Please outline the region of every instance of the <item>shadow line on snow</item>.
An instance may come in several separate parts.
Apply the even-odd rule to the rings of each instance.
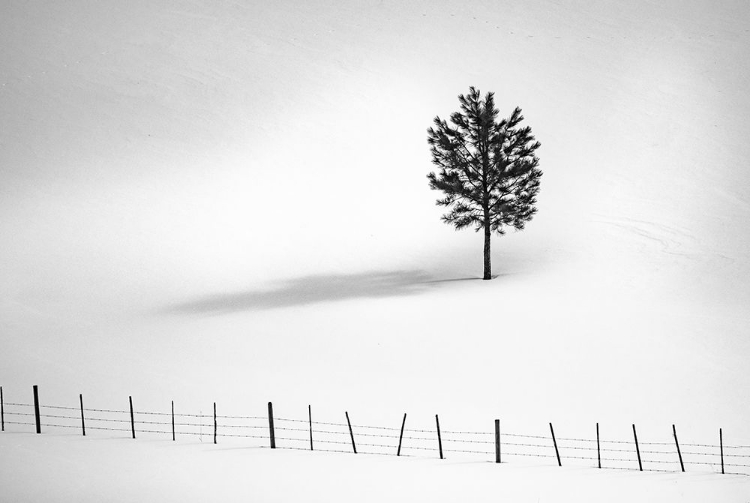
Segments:
[[[192,315],[233,313],[233,312],[266,310],[362,298],[382,298],[400,296],[417,295],[446,282],[473,280],[480,278],[467,278],[436,280],[422,270],[398,270],[394,271],[346,274],[309,275],[284,281],[274,288],[208,295],[196,299],[166,307],[159,312],[163,314]]]

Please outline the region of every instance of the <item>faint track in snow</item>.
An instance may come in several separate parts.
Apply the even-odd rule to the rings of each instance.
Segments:
[[[654,243],[665,253],[672,255],[695,259],[703,253],[700,245],[701,241],[686,229],[671,225],[636,219],[600,216],[595,222],[624,231],[624,234],[637,236],[648,242]]]

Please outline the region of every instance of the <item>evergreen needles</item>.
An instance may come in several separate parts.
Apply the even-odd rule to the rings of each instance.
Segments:
[[[521,231],[537,211],[535,205],[542,172],[538,167],[539,161],[535,154],[540,145],[531,132],[531,128],[519,126],[523,119],[520,108],[516,107],[509,118],[496,121],[499,113],[494,104],[494,93],[488,91],[482,100],[480,91],[471,86],[468,95],[459,95],[460,111],[450,115],[450,124],[439,117],[434,118],[434,127],[428,128],[428,138],[433,162],[439,169],[428,174],[430,188],[444,192],[444,197],[437,200],[437,204],[450,209],[441,219],[457,229],[472,227],[477,231],[484,230],[484,280],[491,279],[490,240],[492,232],[503,235],[507,226]]]

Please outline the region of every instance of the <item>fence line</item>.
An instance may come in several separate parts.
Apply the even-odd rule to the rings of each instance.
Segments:
[[[639,440],[633,424],[634,441],[600,439],[597,423],[597,438],[556,437],[551,423],[549,436],[494,431],[488,427],[488,431],[441,430],[436,416],[437,430],[406,428],[406,413],[400,428],[396,427],[352,423],[347,412],[345,423],[314,421],[308,405],[308,419],[273,417],[272,404],[268,403],[270,416],[255,416],[202,414],[149,411],[133,409],[123,410],[84,407],[82,394],[79,407],[38,403],[38,389],[34,387],[35,403],[5,402],[0,395],[0,417],[3,427],[36,427],[37,434],[44,428],[86,431],[130,432],[135,439],[137,433],[169,435],[175,440],[175,435],[212,438],[215,444],[222,438],[249,439],[271,441],[270,447],[275,448],[278,440],[282,449],[313,450],[313,435],[319,451],[402,456],[431,455],[443,459],[443,453],[480,455],[501,462],[500,451],[502,446],[502,463],[514,458],[554,459],[561,466],[569,461],[590,462],[590,467],[650,471],[665,471],[664,466],[673,466],[675,471],[685,471],[686,467],[709,466],[715,473],[721,465],[721,473],[725,473],[725,468],[734,469],[733,474],[750,475],[750,445],[725,445],[721,430],[719,444],[693,443],[678,443],[673,424],[674,442]]]

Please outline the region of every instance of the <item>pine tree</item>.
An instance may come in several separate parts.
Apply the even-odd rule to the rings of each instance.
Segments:
[[[484,230],[484,280],[491,280],[490,240],[493,231],[502,236],[508,226],[520,231],[537,211],[535,205],[542,172],[538,167],[539,160],[534,154],[540,145],[531,133],[531,127],[519,127],[523,117],[517,106],[509,118],[496,121],[499,113],[494,104],[494,93],[488,92],[482,100],[480,91],[471,86],[468,95],[459,95],[460,111],[450,115],[451,125],[437,116],[434,120],[435,127],[428,128],[428,141],[432,155],[432,162],[439,167],[439,171],[429,173],[428,177],[430,189],[443,191],[445,197],[437,200],[437,205],[449,207],[450,211],[442,216],[442,220],[458,229],[474,227],[477,232]]]

